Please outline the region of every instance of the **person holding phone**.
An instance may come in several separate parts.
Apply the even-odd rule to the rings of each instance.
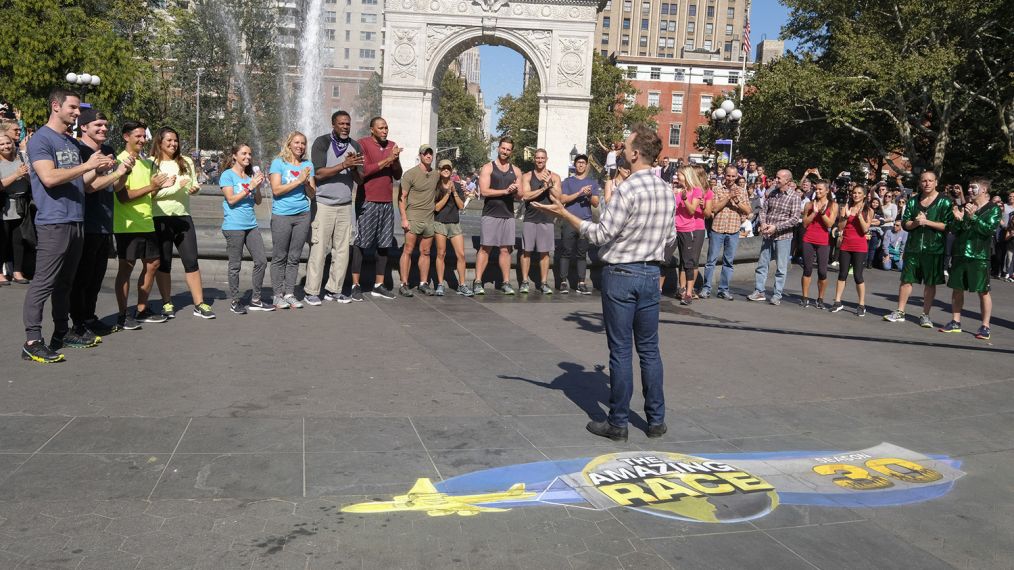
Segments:
[[[832,314],[844,310],[841,300],[851,266],[858,296],[857,316],[862,317],[866,315],[865,298],[865,286],[863,272],[869,246],[867,236],[873,216],[867,197],[869,193],[864,185],[858,184],[851,189],[850,200],[847,205],[839,210],[838,224],[841,237],[839,252],[839,273],[836,286],[834,303],[831,309]]]
[[[253,286],[249,310],[262,311],[275,311],[274,305],[261,302],[261,295],[267,262],[262,238],[260,234],[254,208],[262,202],[260,187],[264,181],[264,176],[252,164],[252,149],[246,144],[238,144],[229,151],[219,183],[224,196],[222,232],[227,244],[228,266],[228,279],[231,301],[230,310],[236,314],[247,314],[248,308],[242,303],[239,282],[244,245],[253,259],[254,265],[252,278]]]
[[[303,308],[303,304],[295,297],[294,291],[297,283],[299,262],[310,228],[310,198],[315,191],[313,163],[306,159],[307,139],[301,132],[293,131],[287,136],[278,156],[273,160],[269,169],[269,179],[273,197],[271,227],[273,250],[271,265],[271,279],[274,292],[273,304],[276,309]]]
[[[347,303],[354,301],[363,301],[361,290],[354,288],[351,296],[344,295],[342,289],[349,263],[349,253],[355,221],[354,197],[358,186],[361,182],[361,168],[363,164],[363,155],[359,143],[350,137],[351,117],[347,111],[340,110],[333,113],[331,119],[332,131],[316,138],[310,152],[316,190],[312,199],[310,231],[310,248],[304,292],[304,302],[311,306],[319,306],[324,301]],[[330,269],[326,283],[322,283],[324,262],[329,253],[331,257]]]

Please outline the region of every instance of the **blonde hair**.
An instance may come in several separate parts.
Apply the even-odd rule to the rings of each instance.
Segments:
[[[678,173],[682,174],[690,188],[704,188],[695,167],[691,165],[685,165],[678,170]]]
[[[302,133],[298,131],[292,131],[287,135],[279,153],[279,157],[284,161],[291,164],[294,163],[299,163],[304,160],[306,155],[304,150],[304,155],[300,157],[296,157],[290,148],[292,141],[297,137],[303,137],[308,144],[308,138]]]

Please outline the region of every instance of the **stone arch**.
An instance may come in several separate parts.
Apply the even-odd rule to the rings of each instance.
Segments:
[[[494,36],[484,35],[481,29],[473,28],[464,32],[459,36],[449,37],[442,41],[433,54],[425,75],[428,85],[435,87],[453,59],[457,58],[463,52],[472,47],[483,45],[497,45],[507,47],[519,53],[530,63],[538,75],[541,88],[544,92],[549,78],[547,77],[549,38],[547,37],[546,47],[541,50],[531,40],[514,31],[501,30]],[[545,55],[541,51],[548,51]]]

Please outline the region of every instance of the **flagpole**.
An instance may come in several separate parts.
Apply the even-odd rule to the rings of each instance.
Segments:
[[[750,19],[751,1],[747,0],[746,7],[746,20],[743,32],[743,36],[741,42],[741,52],[743,53],[742,78],[743,82],[740,97],[743,97],[745,90],[747,61],[752,52],[752,44],[745,50],[743,50],[744,39],[748,45],[749,43],[749,27]]]

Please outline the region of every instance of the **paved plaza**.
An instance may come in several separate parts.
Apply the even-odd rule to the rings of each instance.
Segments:
[[[997,282],[992,342],[879,320],[896,299],[897,273],[868,272],[868,317],[802,310],[790,294],[779,307],[745,301],[700,301],[687,308],[665,299],[661,327],[669,431],[660,441],[645,438],[643,415],[635,416],[628,444],[614,444],[584,431],[589,416],[601,417],[607,398],[607,356],[598,296],[421,297],[239,316],[228,313],[221,272],[208,263],[206,287],[214,296],[217,321],[191,318],[188,294],[177,296],[177,319],[111,335],[97,349],[69,352],[67,363],[43,366],[20,361],[22,287],[0,289],[0,568],[156,569],[197,568],[478,568],[1011,568],[1014,563],[1014,288]],[[726,522],[696,522],[695,516],[666,517],[648,508],[598,508],[572,499],[549,500],[561,479],[538,491],[533,472],[558,466],[561,476],[594,458],[624,452],[642,457],[676,453],[746,465],[775,486],[779,503]],[[936,470],[869,477],[792,471],[795,459],[863,464],[831,454],[866,450],[885,442],[928,459]],[[426,477],[459,512],[343,512],[343,507],[366,502],[381,511]],[[506,492],[523,480],[541,502],[509,505],[503,512],[476,512],[454,495]],[[98,312],[116,312],[109,279]],[[856,477],[865,490],[828,494]],[[746,494],[710,498],[725,509]],[[796,292],[800,269],[793,266],[787,291]],[[966,313],[965,331],[977,329],[976,313]],[[856,497],[906,497],[898,500],[855,502]],[[942,473],[945,478],[920,491],[919,485]],[[737,294],[749,293],[747,282],[737,282]]]

